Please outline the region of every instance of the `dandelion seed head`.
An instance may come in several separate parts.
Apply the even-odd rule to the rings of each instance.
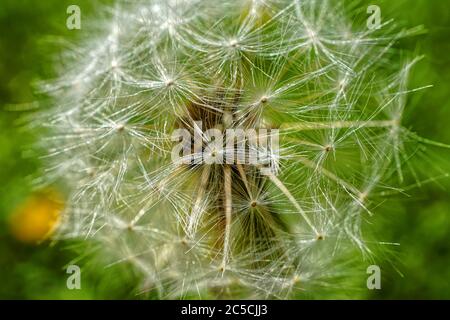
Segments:
[[[360,251],[363,257],[372,253],[362,230],[382,200],[380,196],[392,182],[393,172],[403,179],[406,137],[411,135],[401,122],[407,104],[408,76],[417,59],[401,64],[392,46],[401,35],[392,28],[376,33],[354,25],[338,1],[238,0],[152,0],[148,1],[119,1],[105,12],[105,21],[98,21],[99,31],[89,35],[66,58],[73,71],[61,70],[59,78],[43,86],[55,105],[37,118],[51,132],[43,141],[48,167],[42,181],[65,185],[67,201],[56,237],[60,239],[77,238],[97,244],[107,254],[109,267],[127,263],[141,274],[143,292],[150,292],[161,298],[227,296],[247,298],[287,298],[320,284],[330,287],[334,276],[339,277],[338,258],[348,252]],[[242,143],[220,144],[207,133],[212,131],[226,137],[228,130],[265,133],[255,137],[268,143],[255,145],[246,135]],[[273,149],[268,139],[276,130],[280,146]],[[172,138],[175,130],[188,134],[177,142]],[[176,145],[182,155],[177,161],[171,161]],[[217,161],[231,153],[234,157],[231,163]],[[259,163],[245,161],[257,153]],[[193,145],[195,135],[199,137],[200,147]]]

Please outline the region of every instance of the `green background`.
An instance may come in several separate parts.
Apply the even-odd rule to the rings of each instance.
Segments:
[[[38,159],[29,152],[29,146],[38,139],[37,133],[24,130],[20,122],[26,112],[11,111],[11,106],[26,107],[39,98],[33,94],[35,81],[52,77],[51,62],[62,50],[54,41],[60,39],[75,41],[86,29],[70,31],[65,28],[67,7],[72,3],[81,6],[83,18],[85,14],[96,17],[94,1],[73,1],[59,0],[31,1],[1,0],[0,6],[0,299],[68,299],[72,298],[91,299],[134,298],[131,287],[111,275],[107,285],[98,280],[105,271],[100,267],[83,274],[83,290],[67,290],[66,285],[67,274],[64,269],[77,255],[71,247],[73,243],[30,245],[20,243],[11,236],[7,222],[11,212],[31,194],[31,177],[41,168]],[[365,289],[347,293],[349,298],[378,299],[450,299],[450,219],[449,178],[410,190],[408,196],[391,199],[389,216],[384,217],[373,226],[381,240],[401,243],[381,265],[382,275],[382,289],[373,291]],[[400,46],[411,53],[424,54],[425,58],[414,68],[411,79],[410,88],[432,84],[433,88],[412,94],[409,99],[405,122],[408,127],[423,137],[450,144],[450,8],[447,0],[393,0],[366,2],[381,6],[383,19],[393,18],[408,27],[424,25],[428,33],[400,42]],[[428,148],[423,156],[415,160],[418,170],[427,173],[433,165],[445,172],[450,172],[450,153],[444,149]],[[343,296],[339,294],[326,296],[331,299]]]

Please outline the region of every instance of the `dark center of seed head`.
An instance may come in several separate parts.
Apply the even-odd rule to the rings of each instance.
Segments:
[[[118,124],[116,127],[117,132],[123,132],[125,128],[126,127],[122,124]]]
[[[233,48],[237,48],[239,44],[237,40],[234,39],[230,41],[229,45]]]

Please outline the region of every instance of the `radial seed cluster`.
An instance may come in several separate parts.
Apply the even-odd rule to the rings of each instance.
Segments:
[[[339,256],[357,247],[365,256],[372,252],[363,237],[362,227],[374,214],[383,190],[391,185],[393,177],[402,182],[403,140],[406,131],[401,125],[406,99],[408,74],[415,60],[401,64],[391,46],[409,32],[394,32],[389,22],[373,30],[353,19],[366,8],[342,6],[342,1],[289,0],[149,0],[145,1],[118,1],[114,6],[98,9],[96,21],[83,22],[83,40],[68,51],[59,79],[48,83],[45,88],[55,104],[41,120],[51,133],[45,141],[49,166],[45,180],[62,185],[68,199],[56,237],[84,239],[97,244],[110,257],[110,265],[128,264],[140,274],[141,290],[160,298],[214,297],[287,298],[307,288],[326,284],[334,274]],[[211,151],[207,129],[225,133],[227,129],[264,130],[277,133],[279,147],[254,145],[248,141]],[[181,143],[172,135],[178,128],[199,135],[205,144],[185,161],[173,161],[173,149]],[[251,151],[262,151],[271,170],[257,162],[206,163],[198,160],[210,152],[209,156],[226,155],[230,150],[247,158]]]

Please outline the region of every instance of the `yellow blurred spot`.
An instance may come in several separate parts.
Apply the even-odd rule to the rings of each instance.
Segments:
[[[15,210],[11,216],[10,223],[10,229],[13,236],[18,240],[27,243],[38,243],[49,237],[54,231],[58,223],[63,205],[62,199],[58,193],[54,191],[47,191],[37,193],[31,196],[21,205]]]

